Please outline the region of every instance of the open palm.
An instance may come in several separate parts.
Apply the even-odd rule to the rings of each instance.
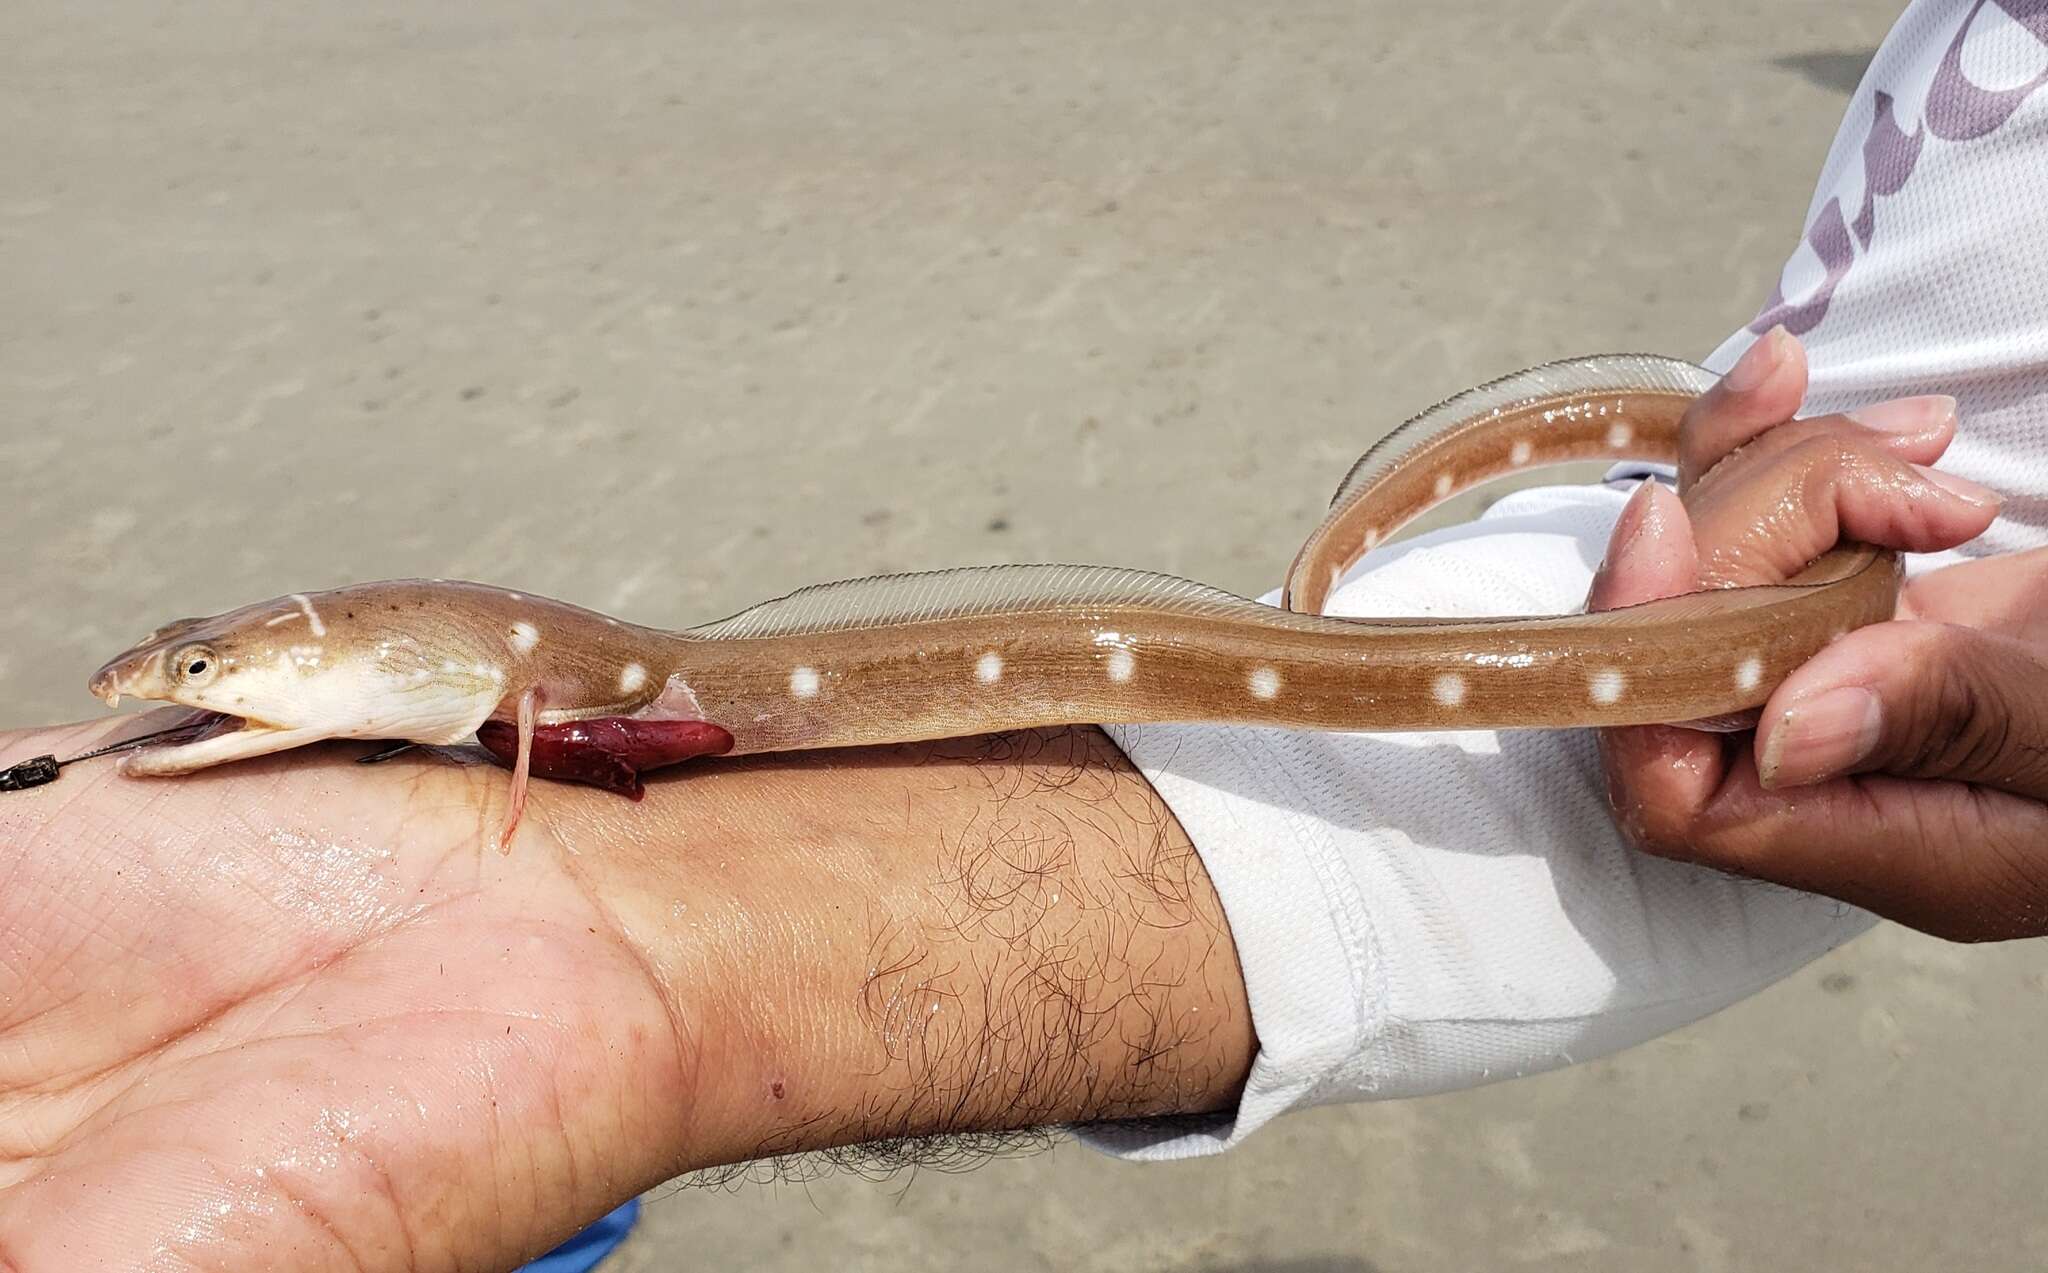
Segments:
[[[537,1253],[670,1170],[636,1127],[686,1107],[690,1066],[669,995],[621,931],[603,881],[582,870],[541,811],[510,855],[479,848],[502,774],[428,759],[364,769],[335,748],[173,782],[122,780],[107,766],[80,766],[55,785],[0,797],[0,1268],[14,1269],[494,1267]],[[0,761],[85,747],[104,729],[0,736]]]

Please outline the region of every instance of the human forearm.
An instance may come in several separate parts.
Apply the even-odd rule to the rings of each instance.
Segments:
[[[688,1125],[677,1127],[676,1169],[881,1138],[1211,1110],[1229,1106],[1249,1067],[1253,1043],[1244,989],[1218,899],[1187,839],[1157,796],[1097,730],[1072,729],[706,767],[696,777],[659,784],[629,817],[580,792],[558,803],[556,823],[572,845],[603,844],[568,860],[605,896],[671,1005],[695,1060],[696,1100]]]

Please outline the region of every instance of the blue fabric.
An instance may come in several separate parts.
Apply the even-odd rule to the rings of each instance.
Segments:
[[[618,1208],[549,1253],[521,1267],[516,1273],[586,1273],[597,1266],[623,1242],[637,1222],[641,1203],[636,1198]]]

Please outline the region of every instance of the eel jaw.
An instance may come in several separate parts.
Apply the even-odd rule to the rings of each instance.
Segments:
[[[280,728],[242,719],[239,728],[222,733],[208,734],[193,741],[143,747],[122,757],[118,770],[126,776],[178,776],[227,762],[274,753],[338,736],[333,731],[317,727]],[[223,716],[223,722],[241,719]]]

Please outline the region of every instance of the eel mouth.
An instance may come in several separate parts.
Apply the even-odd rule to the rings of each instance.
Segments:
[[[128,753],[123,766],[145,753],[153,756],[174,753],[185,747],[241,731],[248,723],[244,718],[206,709],[188,708],[186,717],[172,725],[129,737],[96,750],[93,754]]]
[[[103,752],[112,750],[131,751],[171,748],[239,731],[248,724],[245,718],[203,708],[185,708],[189,715],[176,723],[122,740],[99,750]]]
[[[126,752],[120,763],[121,773],[132,776],[175,776],[235,760],[273,753],[334,736],[328,730],[313,728],[282,728],[207,709],[192,709],[196,714],[172,726],[116,744],[114,748]]]

